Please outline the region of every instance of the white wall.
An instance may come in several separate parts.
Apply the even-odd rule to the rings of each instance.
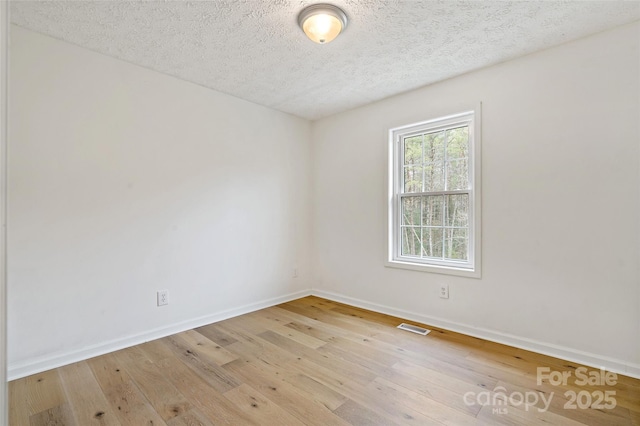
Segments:
[[[13,26],[12,31],[8,238],[9,342],[8,357],[11,376],[15,377],[193,325],[204,319],[212,320],[299,295],[310,286],[310,125],[307,121],[163,75]],[[156,293],[160,289],[170,290],[170,306],[156,308]],[[293,268],[299,268],[299,278],[293,279]]]
[[[481,336],[601,365],[640,375],[640,179],[639,175],[640,27],[637,23],[472,73],[313,123],[315,273],[319,294],[384,311],[398,313]],[[385,268],[386,226],[387,133],[390,128],[457,112],[482,101],[483,151],[483,277],[476,279]],[[449,283],[451,299],[438,299],[438,284]]]

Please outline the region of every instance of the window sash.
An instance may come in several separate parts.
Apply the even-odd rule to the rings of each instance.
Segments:
[[[395,204],[395,212],[394,229],[395,237],[394,260],[409,260],[412,262],[427,264],[436,264],[440,266],[451,266],[470,269],[474,264],[474,207],[473,192],[470,190],[457,190],[455,191],[447,191],[412,193],[405,193],[397,194]],[[422,208],[420,213],[421,217],[419,225],[402,225],[402,213],[403,199],[410,197],[440,196],[449,195],[461,195],[468,195],[468,209],[467,226],[462,227],[446,225],[445,220],[444,205],[443,210],[442,225],[438,226],[430,226],[422,224]],[[463,229],[467,230],[467,259],[455,259],[445,258],[445,250],[443,249],[443,257],[433,257],[421,255],[417,256],[402,254],[402,239],[403,235],[402,230],[409,227],[439,229]],[[443,238],[443,246],[447,241]]]
[[[429,266],[441,266],[454,269],[468,270],[472,271],[476,269],[476,224],[475,211],[477,207],[475,181],[476,154],[475,125],[476,115],[474,111],[446,118],[433,120],[427,122],[395,129],[390,132],[392,142],[390,164],[392,172],[392,192],[391,196],[392,210],[391,226],[389,238],[392,243],[389,260]],[[412,192],[404,192],[404,179],[405,165],[405,157],[404,140],[410,138],[458,128],[468,127],[468,142],[466,159],[468,164],[468,189]],[[467,259],[463,260],[443,258],[447,253],[444,249],[445,240],[443,236],[443,246],[442,257],[434,257],[424,256],[423,241],[421,237],[420,256],[403,254],[403,229],[412,225],[402,225],[403,201],[404,197],[420,197],[466,194],[468,198],[468,211],[467,226],[461,227],[446,226],[443,207],[442,226],[423,226],[421,216],[419,228],[443,229],[443,233],[448,229],[467,229]],[[443,170],[446,174],[447,148],[445,140],[443,159]],[[420,162],[414,166],[424,167],[424,151]],[[423,185],[421,189],[425,189],[423,176]],[[422,207],[420,213],[422,217]]]

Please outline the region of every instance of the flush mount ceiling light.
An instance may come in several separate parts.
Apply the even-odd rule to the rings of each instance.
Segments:
[[[320,44],[325,44],[330,42],[334,39],[346,28],[348,20],[346,15],[342,9],[330,4],[315,4],[307,7],[301,11],[298,17],[298,24],[309,38],[313,41]]]

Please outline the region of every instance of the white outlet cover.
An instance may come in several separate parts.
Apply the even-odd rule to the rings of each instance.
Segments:
[[[168,299],[169,295],[168,294],[168,290],[157,291],[157,306],[161,306],[168,305],[169,301]]]
[[[441,285],[440,288],[440,293],[439,291],[440,298],[447,299],[449,298],[449,286],[447,285]]]

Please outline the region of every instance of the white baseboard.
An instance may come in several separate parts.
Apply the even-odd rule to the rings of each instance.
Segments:
[[[640,365],[616,359],[561,346],[538,341],[483,328],[471,326],[442,319],[365,301],[340,294],[314,289],[310,294],[320,297],[377,312],[382,313],[452,331],[486,340],[511,346],[562,359],[582,364],[596,368],[600,368],[623,375],[640,379]]]
[[[188,330],[234,317],[307,296],[312,293],[308,290],[297,292],[264,300],[246,305],[174,324],[164,327],[83,348],[25,360],[8,365],[7,372],[8,380],[14,380],[34,374],[115,351]]]
[[[382,313],[498,343],[503,344],[570,361],[640,379],[640,365],[577,350],[478,327],[471,326],[374,303],[336,293],[314,289],[301,291],[261,301],[182,322],[165,327],[76,350],[29,359],[8,365],[8,380],[13,380],[115,351],[156,339],[241,315],[306,296],[311,295]]]

